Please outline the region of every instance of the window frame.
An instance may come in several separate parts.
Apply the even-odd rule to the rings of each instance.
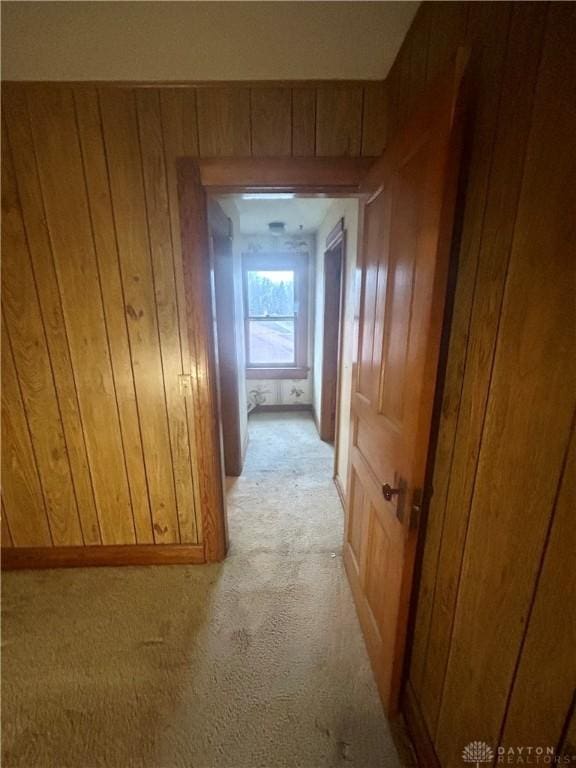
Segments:
[[[246,379],[271,379],[275,378],[302,379],[307,377],[309,370],[307,363],[308,357],[308,296],[309,274],[309,254],[305,252],[296,253],[286,252],[274,253],[246,253],[242,255],[242,275],[243,283],[246,372]],[[249,325],[250,319],[248,301],[248,272],[257,270],[272,271],[294,271],[294,297],[296,309],[294,316],[294,331],[295,363],[292,365],[268,363],[257,364],[250,362],[250,344]]]

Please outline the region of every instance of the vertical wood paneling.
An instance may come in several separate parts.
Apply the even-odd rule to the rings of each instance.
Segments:
[[[281,87],[269,88],[260,87],[251,89],[250,96],[252,147],[252,157],[277,157],[290,156],[292,151],[291,110],[291,92],[289,88]]]
[[[192,364],[192,354],[190,349],[188,335],[183,331],[186,327],[186,298],[184,286],[177,183],[177,159],[183,157],[198,157],[198,143],[196,93],[193,89],[163,89],[160,94],[162,127],[168,190],[171,232],[176,278],[183,371],[190,371]]]
[[[160,96],[166,170],[167,178],[172,239],[177,291],[183,373],[197,371],[197,351],[191,343],[188,331],[187,305],[180,225],[177,168],[177,159],[184,157],[196,157],[198,153],[198,144],[196,94],[193,89],[163,89]],[[193,400],[186,397],[185,404],[188,423],[189,444],[192,458],[192,469],[195,506],[195,524],[198,540],[202,542],[202,527],[200,485],[196,447],[197,441],[197,426]]]
[[[82,416],[97,498],[103,542],[111,544],[127,544],[135,541],[130,499],[125,467],[123,448],[120,438],[117,405],[100,290],[100,281],[97,266],[72,94],[68,88],[38,88],[30,94],[29,107],[50,239],[52,246]]]
[[[33,269],[44,328],[48,345],[53,375],[76,495],[85,544],[101,544],[101,537],[86,446],[60,296],[48,234],[42,197],[37,172],[36,158],[33,145],[25,93],[14,88],[7,88],[4,92],[3,107],[10,137],[5,156],[8,169],[13,158],[19,201],[27,245]],[[3,254],[5,265],[17,257],[17,251],[7,247]],[[33,305],[30,312],[36,311]]]
[[[400,66],[401,62],[400,55],[402,47],[391,68],[388,76],[385,82],[385,86],[387,93],[387,139],[394,135],[398,128],[400,117],[400,106],[399,108],[401,82],[400,73]]]
[[[1,348],[2,378],[1,398],[2,402],[2,494],[3,504],[11,513],[9,522],[12,540],[15,545],[42,546],[52,546],[52,540],[36,463],[13,360],[4,320],[3,318]]]
[[[429,34],[427,50],[427,78],[429,82],[446,67],[457,46],[461,44],[465,37],[469,12],[471,4],[466,2],[452,2],[431,2],[426,4],[429,17]]]
[[[576,437],[573,431],[565,465],[534,604],[528,622],[527,631],[511,696],[501,743],[507,746],[526,744],[538,746],[553,746],[559,743],[567,713],[570,709],[576,676],[576,612],[565,607],[576,605],[576,582],[573,571],[573,560],[576,549],[576,527],[574,523],[574,511],[576,507]]]
[[[576,693],[574,694],[571,706],[567,714],[565,732],[563,735],[562,742],[559,746],[558,753],[564,758],[564,762],[568,763],[573,760],[576,753]]]
[[[148,89],[137,93],[137,103],[147,216],[162,359],[166,402],[179,523],[180,539],[183,543],[195,542],[197,538],[194,511],[194,494],[192,478],[192,463],[189,442],[185,400],[180,391],[178,378],[182,373],[182,362],[180,340],[181,334],[187,334],[187,327],[180,329],[179,322],[168,196],[159,95],[156,90]]]
[[[2,547],[10,548],[14,546],[6,515],[4,507],[4,502],[2,498],[1,509],[1,543]]]
[[[455,294],[441,417],[433,480],[434,493],[431,503],[429,517],[431,524],[439,526],[438,540],[441,535],[451,552],[460,553],[466,524],[466,515],[460,515],[455,526],[442,526],[458,416],[468,336],[469,320],[474,289],[477,262],[491,163],[491,152],[496,124],[508,28],[509,6],[505,3],[486,3],[476,12],[484,15],[486,23],[478,30],[478,19],[467,40],[474,45],[474,54],[470,63],[471,99],[474,118],[464,155],[464,160],[467,176],[461,238],[458,257],[458,276]],[[456,587],[459,570],[458,555],[442,563],[451,572],[446,575],[447,584],[446,605],[451,606],[454,596],[448,592]],[[430,712],[436,712],[439,699],[434,697],[435,688],[430,690]],[[447,649],[443,643],[442,651],[444,659]],[[432,539],[435,532],[429,531]]]
[[[423,91],[427,78],[427,55],[430,30],[430,12],[429,3],[424,3],[421,12],[416,15],[405,42],[405,60],[403,64],[405,68],[406,76],[402,92],[401,111],[404,117],[409,115],[417,99]]]
[[[576,170],[576,155],[566,152],[576,133],[576,108],[571,96],[576,67],[572,49],[576,27],[576,11],[571,5],[552,5],[535,101],[533,119],[518,210],[474,494],[450,654],[439,721],[438,752],[447,764],[452,764],[463,735],[482,724],[478,737],[494,742],[498,735],[538,571],[568,440],[575,403],[576,375],[573,353],[574,333],[573,281],[574,275],[573,241],[575,199],[573,181]],[[467,697],[461,698],[461,681],[466,680]],[[483,631],[489,624],[495,628],[492,632]]]
[[[178,522],[171,448],[167,416],[164,373],[160,347],[160,341],[145,199],[135,99],[133,91],[116,90],[101,90],[100,97],[102,118],[122,276],[136,391],[139,407],[141,430],[153,521],[155,543],[176,543],[179,539]]]
[[[545,17],[545,6],[537,3],[519,7],[512,19],[496,135],[493,146],[489,184],[474,276],[469,269],[462,276],[472,282],[471,311],[466,348],[462,350],[464,373],[461,394],[456,402],[455,390],[446,390],[458,407],[454,430],[449,477],[445,475],[445,498],[436,491],[438,503],[444,499],[443,527],[435,532],[439,549],[436,553],[430,547],[424,563],[426,588],[422,594],[420,622],[416,630],[414,682],[422,692],[423,708],[433,723],[436,715],[443,683],[449,646],[449,640],[458,584],[460,560],[476,470],[476,465],[482,433],[491,368],[524,161],[525,148],[529,130],[533,96]],[[434,582],[435,557],[441,562]],[[432,515],[442,508],[433,501]],[[459,308],[461,317],[468,305],[463,302]],[[437,474],[446,468],[437,461]],[[433,627],[428,636],[427,630],[431,622]],[[435,585],[435,594],[428,586]],[[452,436],[447,430],[443,437]],[[444,540],[439,541],[440,529]]]
[[[387,103],[388,91],[385,83],[375,83],[364,87],[363,111],[362,152],[362,156],[377,156],[381,154],[386,144],[387,132]]]
[[[311,157],[315,155],[316,133],[316,90],[310,87],[306,88],[292,88],[292,156],[297,157]]]
[[[211,402],[206,341],[205,308],[189,308],[182,254],[176,163],[178,157],[271,155],[308,157],[316,155],[317,96],[322,105],[320,152],[335,154],[377,153],[384,142],[385,120],[382,84],[270,85],[248,84],[225,87],[97,88],[92,85],[64,86],[12,84],[2,86],[8,138],[3,160],[14,163],[12,190],[5,198],[4,267],[7,287],[17,299],[14,312],[6,303],[7,330],[16,330],[14,387],[4,395],[4,499],[6,519],[15,547],[65,544],[141,544],[203,541],[200,509],[218,505],[199,472],[199,456],[213,440],[213,415],[198,413]],[[177,376],[192,373],[195,388],[191,397],[181,395]],[[32,364],[28,336],[39,345]],[[199,327],[189,335],[190,321]]]
[[[53,376],[37,294],[18,202],[12,165],[7,152],[3,164],[2,191],[3,224],[2,228],[3,250],[8,256],[3,260],[2,279],[2,303],[7,336],[11,347],[42,485],[54,543],[62,545],[79,545],[84,543],[78,515],[78,510]]]
[[[316,125],[316,156],[359,156],[361,147],[362,117],[362,108],[363,92],[361,87],[333,85],[317,88]]]
[[[237,157],[250,156],[251,152],[250,109],[250,88],[203,88],[198,90],[198,112],[199,148],[201,157]]]
[[[570,594],[569,551],[574,548],[565,505],[574,506],[566,468],[558,491],[574,406],[573,331],[576,322],[568,294],[573,288],[573,263],[568,255],[570,207],[574,211],[573,170],[574,103],[567,92],[573,80],[574,10],[567,5],[538,3],[427,3],[421,7],[388,78],[388,131],[395,132],[418,94],[426,59],[425,78],[428,82],[442,70],[461,42],[471,46],[468,131],[465,145],[459,263],[442,406],[409,670],[410,686],[442,766],[461,765],[461,747],[473,738],[492,743],[558,745],[570,710],[574,674],[572,654],[576,619]],[[541,60],[544,31],[547,45]]]
[[[97,89],[86,87],[75,91],[75,102],[88,197],[90,208],[102,295],[115,387],[122,440],[132,503],[136,540],[140,544],[150,544],[154,542],[140,431],[138,407],[136,397],[130,353],[122,285],[118,259],[118,254],[105,155],[101,130]]]

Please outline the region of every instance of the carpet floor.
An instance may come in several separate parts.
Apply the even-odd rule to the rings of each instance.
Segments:
[[[253,415],[250,419],[250,442],[244,475],[228,482],[228,507],[231,550],[227,560],[219,565],[109,568],[9,572],[3,576],[2,675],[3,768],[329,768],[394,768],[400,764],[376,690],[341,560],[343,514],[332,480],[332,448],[321,442],[308,414],[293,413]]]

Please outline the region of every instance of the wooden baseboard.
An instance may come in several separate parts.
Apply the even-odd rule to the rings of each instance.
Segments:
[[[415,694],[411,686],[410,681],[407,681],[402,695],[401,706],[401,710],[405,720],[409,735],[415,750],[419,765],[423,768],[440,768],[440,763],[437,756],[422,713]]]
[[[201,564],[206,562],[204,544],[185,545],[176,544],[174,545],[130,545],[50,547],[15,547],[3,548],[1,554],[1,566],[3,570],[111,566],[142,565]]]
[[[289,404],[264,404],[256,406],[251,413],[264,412],[274,412],[297,411],[312,411],[312,405],[303,403],[291,403]]]
[[[346,510],[346,498],[343,486],[342,485],[340,477],[336,474],[333,479],[336,488],[344,511]]]

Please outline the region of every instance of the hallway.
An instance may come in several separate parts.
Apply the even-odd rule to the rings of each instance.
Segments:
[[[17,572],[4,574],[4,645],[3,650],[4,682],[3,717],[5,766],[91,768],[98,765],[108,768],[313,768],[344,765],[359,768],[392,768],[400,765],[377,694],[341,560],[343,513],[332,480],[332,448],[319,440],[312,418],[306,413],[251,415],[249,448],[244,474],[231,483],[229,494],[230,555],[223,564],[214,566],[130,567]]]
[[[339,553],[342,546],[344,513],[333,482],[333,447],[319,439],[311,414],[303,411],[261,412],[250,415],[249,422],[249,445],[243,473],[240,478],[228,478],[228,512],[231,553],[263,552],[294,555]]]

